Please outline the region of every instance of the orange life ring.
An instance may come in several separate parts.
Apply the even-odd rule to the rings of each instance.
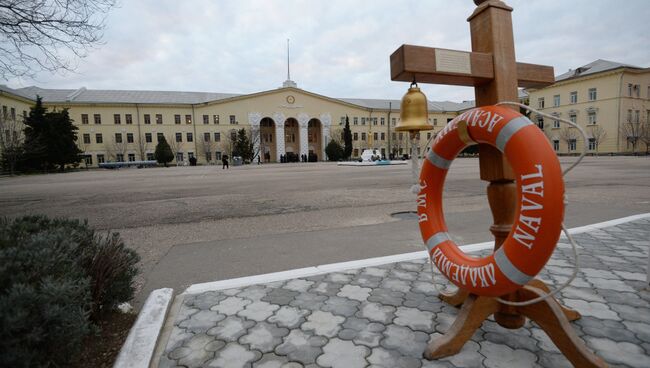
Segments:
[[[417,199],[420,230],[431,259],[440,271],[455,285],[474,294],[485,296],[500,296],[514,291],[527,283],[540,272],[550,257],[559,238],[564,211],[564,185],[559,161],[544,134],[526,117],[508,108],[497,106],[487,106],[466,111],[454,119],[437,135],[423,163],[420,178],[420,189]],[[504,153],[516,176],[517,204],[513,227],[503,245],[490,256],[483,258],[478,258],[466,255],[450,238],[444,218],[442,198],[445,177],[454,158],[466,147],[477,143],[484,143],[494,146]]]

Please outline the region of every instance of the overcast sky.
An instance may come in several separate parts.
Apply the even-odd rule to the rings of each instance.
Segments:
[[[77,72],[64,75],[38,74],[35,79],[16,79],[5,82],[12,88],[34,85],[49,88],[130,89],[251,93],[280,87],[286,76],[286,38],[291,39],[291,77],[302,89],[332,97],[385,98],[400,99],[408,84],[390,81],[389,55],[403,43],[470,51],[469,24],[465,21],[475,7],[471,0],[401,1],[293,0],[228,1],[122,0],[122,4],[108,15],[103,45],[78,62]],[[517,61],[552,65],[557,75],[600,58],[650,68],[650,0],[607,1],[603,0],[506,0],[514,8],[513,17]],[[424,85],[423,89],[429,99],[459,101],[473,99],[473,89],[466,87]]]

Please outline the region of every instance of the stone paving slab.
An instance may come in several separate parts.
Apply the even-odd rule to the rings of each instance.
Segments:
[[[422,353],[428,342],[446,332],[459,310],[441,302],[437,297],[432,283],[430,266],[425,259],[420,259],[237,288],[180,296],[180,308],[173,318],[173,327],[163,342],[164,350],[158,367],[346,367],[567,367],[571,365],[544,332],[531,321],[519,330],[506,330],[491,320],[486,321],[457,355],[433,361],[422,360]],[[650,292],[645,278],[650,240],[650,219],[647,218],[574,235],[580,246],[580,272],[572,284],[561,292],[560,302],[581,312],[582,318],[571,324],[587,345],[613,367],[650,367]],[[571,248],[563,239],[540,277],[552,286],[564,282],[572,271]],[[437,281],[447,281],[438,276]]]

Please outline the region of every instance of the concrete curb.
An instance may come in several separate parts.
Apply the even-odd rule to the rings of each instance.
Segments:
[[[163,325],[165,321],[172,297],[174,289],[168,288],[153,290],[144,304],[134,325],[131,329],[127,338],[113,366],[115,368],[142,368],[149,367]]]

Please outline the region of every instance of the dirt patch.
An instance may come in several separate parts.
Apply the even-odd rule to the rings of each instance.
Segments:
[[[71,368],[93,367],[100,368],[111,368],[129,332],[137,317],[137,314],[127,314],[115,312],[106,316],[99,322],[100,332],[96,335],[88,337],[84,342],[84,348],[78,359],[72,363]]]

